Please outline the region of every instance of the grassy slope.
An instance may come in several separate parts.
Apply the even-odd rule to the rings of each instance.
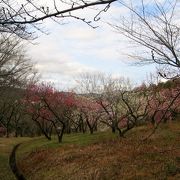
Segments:
[[[12,149],[15,144],[16,144],[30,140],[30,138],[0,138],[0,180],[14,180],[16,179],[13,174],[9,166],[9,154],[10,154]]]
[[[9,166],[9,156],[13,148],[13,146],[19,143],[23,143],[20,147],[22,146],[22,151],[18,151],[17,158],[21,156],[23,154],[27,154],[25,153],[36,151],[36,149],[43,148],[43,149],[48,147],[51,148],[53,147],[54,148],[61,146],[57,141],[56,139],[53,139],[53,141],[48,141],[44,138],[40,137],[42,138],[0,138],[0,180],[14,180],[16,179]],[[100,133],[102,134],[98,134],[98,136],[94,135],[89,137],[88,133],[83,136],[79,134],[71,136],[72,135],[66,135],[64,138],[64,140],[63,145],[67,144],[72,143],[78,144],[85,145],[92,142],[98,141],[98,139],[102,140],[103,138],[107,139],[112,137],[112,133],[110,136],[108,134],[104,133]]]
[[[180,179],[180,173],[179,175],[180,167],[180,123],[177,122],[172,124],[164,125],[150,139],[144,143],[140,143],[141,136],[148,133],[147,127],[140,127],[128,134],[128,137],[123,139],[116,138],[109,132],[103,133],[99,133],[92,135],[87,134],[83,135],[79,134],[65,136],[63,145],[59,145],[56,140],[49,142],[43,138],[34,140],[30,143],[26,143],[21,146],[18,152],[19,165],[28,179],[38,180],[43,179],[64,179],[108,179],[144,179]],[[111,140],[107,140],[108,136]]]

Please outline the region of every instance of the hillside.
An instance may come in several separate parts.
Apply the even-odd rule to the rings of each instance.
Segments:
[[[56,141],[48,142],[41,138],[40,139],[32,140],[22,145],[18,151],[18,163],[19,167],[22,171],[27,179],[39,180],[42,179],[46,180],[55,179],[107,179],[144,179],[180,179],[180,136],[180,122],[166,124],[162,124],[161,126],[153,136],[145,142],[139,141],[150,132],[149,128],[142,126],[135,129],[127,135],[127,138],[118,138],[114,136],[109,137],[109,133],[107,132],[101,134],[97,133],[93,135],[86,134],[85,136],[78,134],[66,136],[63,145],[58,145]]]

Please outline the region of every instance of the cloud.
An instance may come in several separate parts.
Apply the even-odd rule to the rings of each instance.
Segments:
[[[88,41],[92,41],[96,36],[96,32],[91,28],[82,26],[80,27],[76,27],[66,30],[66,32],[64,34],[64,38],[71,41],[76,41],[76,40],[80,42]]]
[[[62,76],[66,75],[71,76],[72,76],[76,75],[85,71],[93,71],[93,68],[88,67],[77,62],[69,61],[65,62],[64,60],[63,62],[55,60],[56,61],[52,61],[44,63],[42,62],[37,64],[36,67],[41,73],[45,73],[58,74]]]
[[[98,71],[110,73],[114,74],[114,76],[124,76],[129,77],[135,81],[133,82],[139,82],[146,78],[147,73],[154,71],[154,66],[147,66],[143,68],[139,67],[132,67],[128,66],[125,62],[129,62],[127,55],[128,54],[134,51],[140,51],[136,48],[134,48],[134,44],[130,43],[129,40],[120,34],[113,32],[112,28],[105,23],[107,21],[112,21],[113,17],[116,21],[120,15],[127,15],[127,9],[115,3],[113,3],[107,13],[101,13],[101,20],[94,25],[100,25],[100,27],[96,29],[93,29],[86,24],[82,22],[77,20],[73,20],[69,23],[64,25],[60,25],[51,21],[48,21],[47,28],[50,33],[49,35],[42,34],[36,41],[39,45],[28,45],[28,53],[32,58],[33,60],[37,62],[37,67],[42,75],[42,79],[46,81],[51,81],[55,83],[58,87],[62,85],[64,87],[71,86],[75,83],[73,79],[81,73],[86,72],[94,72]],[[89,9],[91,10],[85,10],[83,15],[81,13],[82,11],[77,12],[77,15],[91,19],[97,11]]]
[[[58,73],[62,75],[71,75],[82,72],[83,71],[89,71],[93,70],[92,68],[80,63],[73,57],[65,51],[63,51],[63,47],[62,49],[59,44],[55,42],[55,39],[50,40],[52,41],[48,41],[48,44],[46,43],[41,42],[39,45],[31,46],[29,51],[29,55],[31,55],[33,59],[36,63],[36,66],[40,73],[50,73],[55,74],[53,73]]]

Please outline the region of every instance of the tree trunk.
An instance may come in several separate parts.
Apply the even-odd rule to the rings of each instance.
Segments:
[[[97,121],[94,126],[94,131],[97,131]]]
[[[61,131],[58,135],[58,142],[61,143],[62,142],[62,138],[64,133],[65,127],[64,123],[62,126],[62,130]]]
[[[93,125],[92,127],[88,119],[86,119],[86,122],[90,132],[90,134],[93,134]]]
[[[116,132],[116,128],[112,126],[111,129],[112,127],[112,133],[115,133]]]
[[[16,129],[15,132],[15,137],[18,137],[18,133]]]
[[[49,140],[51,140],[51,137],[49,136],[45,133],[44,132],[45,137]]]
[[[120,139],[121,138],[125,138],[124,133],[123,133],[119,131],[118,130],[119,134]]]
[[[9,138],[9,127],[7,125],[6,132],[6,138]]]
[[[46,132],[38,121],[34,120],[38,126],[41,132],[42,133],[43,133],[48,140],[51,140],[51,136],[48,135],[48,131],[46,134]]]
[[[23,132],[21,128],[20,131],[20,137],[23,137]]]
[[[93,128],[89,128],[90,130],[90,134],[93,134],[94,130],[93,132]]]

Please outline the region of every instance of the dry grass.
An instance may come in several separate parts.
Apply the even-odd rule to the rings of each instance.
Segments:
[[[16,179],[10,168],[9,163],[9,156],[13,148],[13,146],[19,143],[20,143],[30,140],[31,138],[2,138],[1,136],[0,141],[0,180],[14,180]]]
[[[160,129],[147,141],[143,143],[140,140],[142,135],[147,134],[147,127],[141,127],[129,134],[127,138],[120,139],[118,138],[110,140],[103,140],[103,142],[97,143],[97,142],[90,145],[83,146],[79,145],[66,145],[56,148],[46,148],[30,153],[26,158],[25,156],[19,165],[28,179],[38,180],[45,179],[43,180],[61,179],[66,180],[96,179],[111,180],[122,179],[143,180],[150,179],[148,180],[157,179],[161,180],[168,179],[180,179],[180,135],[180,124],[178,123],[165,125]]]

